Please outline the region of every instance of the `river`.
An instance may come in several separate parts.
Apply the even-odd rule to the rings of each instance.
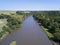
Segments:
[[[30,16],[24,20],[22,24],[22,28],[17,31],[12,33],[8,35],[2,40],[0,45],[9,45],[12,40],[16,40],[17,45],[52,45],[52,44],[45,33],[43,31],[41,28],[36,22],[32,16]]]

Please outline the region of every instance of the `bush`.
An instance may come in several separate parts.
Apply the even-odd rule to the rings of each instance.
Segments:
[[[9,16],[9,15],[0,15],[0,19],[12,18]]]
[[[54,32],[55,34],[55,28],[56,30],[55,26],[51,26],[51,27],[48,31],[53,34]]]
[[[54,34],[55,38],[58,38],[56,39],[60,40],[60,29],[58,28],[57,28]]]
[[[7,32],[11,33],[11,31],[9,27],[3,26],[3,28],[2,29]]]

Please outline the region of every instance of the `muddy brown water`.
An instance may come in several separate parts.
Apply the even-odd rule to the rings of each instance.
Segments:
[[[48,45],[52,45],[52,44],[46,35],[42,30],[41,27],[40,28],[38,24],[37,24],[32,16],[30,16],[26,19],[25,20],[22,24],[22,28],[15,32],[10,34],[11,35],[7,35],[1,42],[0,45],[9,45],[12,40],[16,40],[16,44],[17,43],[16,45]]]

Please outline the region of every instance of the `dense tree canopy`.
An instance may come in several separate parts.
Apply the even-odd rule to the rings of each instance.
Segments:
[[[38,23],[42,23],[40,24],[49,30],[47,31],[52,34],[53,34],[54,38],[54,40],[57,40],[55,39],[60,40],[60,11],[38,11],[36,12],[35,10],[34,12],[30,12],[32,13],[34,18],[36,19]],[[51,39],[51,38],[50,37],[50,39]]]

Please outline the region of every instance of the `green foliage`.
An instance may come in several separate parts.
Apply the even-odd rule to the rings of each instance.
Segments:
[[[7,22],[6,25],[2,26],[2,31],[0,33],[0,39],[6,32],[10,33],[14,30],[18,29],[21,25],[19,24],[21,24],[21,20],[20,19],[22,19],[18,16],[18,17],[15,15],[11,15],[1,14],[0,17],[0,19],[6,19]],[[19,17],[19,19],[17,18]],[[4,21],[4,23],[5,23],[5,22]]]
[[[15,29],[19,24],[20,26],[21,22],[14,18],[10,18],[7,20],[8,24],[7,24],[11,29]]]
[[[11,18],[9,15],[3,15],[5,14],[1,15],[0,14],[0,19]]]
[[[57,27],[55,34],[54,32],[55,39],[56,37],[59,41],[60,39],[60,29],[58,28]]]
[[[51,39],[56,41],[57,42],[56,40],[60,40],[60,11],[38,11],[36,12],[37,11],[31,12],[32,13],[34,18],[36,19],[39,24],[40,22],[42,26],[48,29],[49,30],[45,32],[47,33],[47,32],[52,34],[53,36],[53,38],[49,36],[47,36]],[[49,34],[48,33],[48,35],[49,35]]]
[[[2,36],[2,32],[0,32],[0,39]]]
[[[5,31],[1,31],[0,34],[0,39],[5,33]]]
[[[16,45],[16,41],[15,40],[11,42],[10,45]]]
[[[31,14],[30,11],[16,11],[16,14],[21,15],[30,15]]]
[[[14,25],[20,24],[22,23],[17,20],[13,18],[9,18],[7,21],[9,24]]]
[[[3,26],[2,30],[3,29],[6,33],[7,32],[11,33],[11,31],[9,27]]]
[[[54,32],[55,34],[55,28],[56,30],[55,26],[51,26],[51,29],[50,27],[48,31],[53,34]]]
[[[16,14],[21,15],[23,14],[22,11],[16,11]]]

